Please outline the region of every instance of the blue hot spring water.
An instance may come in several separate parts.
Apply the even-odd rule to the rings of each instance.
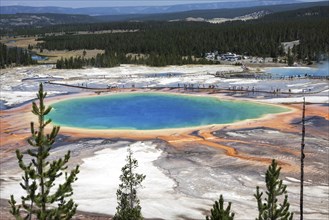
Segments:
[[[312,76],[329,76],[329,62],[324,62],[326,63],[319,64],[316,68],[312,67],[278,67],[269,69],[268,71],[271,75],[276,76],[296,76],[300,75],[301,76],[305,76],[306,74]]]
[[[284,108],[251,102],[233,101],[224,101],[211,97],[203,97],[153,93],[134,93],[132,94],[120,94],[82,98],[71,99],[58,102],[52,105],[53,109],[47,117],[52,119],[54,124],[71,127],[94,129],[121,129],[146,130],[192,127],[214,124],[223,124],[230,123],[246,119],[251,119],[260,117],[266,114],[284,112],[289,110]]]
[[[39,61],[48,60],[48,57],[45,56],[33,55],[31,57],[32,60]]]

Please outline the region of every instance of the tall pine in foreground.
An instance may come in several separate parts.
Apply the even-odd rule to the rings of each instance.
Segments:
[[[230,201],[227,207],[228,208],[224,208],[224,200],[222,195],[220,195],[220,197],[219,201],[215,201],[215,205],[214,203],[212,210],[211,208],[211,214],[208,218],[208,216],[206,216],[206,220],[233,220],[234,218],[234,213],[231,213],[231,203]]]
[[[9,203],[11,207],[10,213],[17,219],[37,219],[41,220],[58,219],[71,219],[76,211],[77,205],[69,197],[73,194],[72,183],[77,180],[77,175],[79,172],[79,166],[76,166],[73,170],[68,173],[65,171],[70,157],[70,150],[64,157],[57,160],[49,160],[50,151],[60,128],[57,126],[53,127],[49,134],[45,134],[45,128],[52,120],[45,120],[45,116],[53,109],[45,106],[44,101],[47,94],[43,91],[43,85],[40,84],[37,96],[39,101],[39,106],[34,101],[32,104],[32,113],[38,117],[38,129],[31,121],[31,137],[27,142],[33,147],[26,152],[31,158],[31,162],[26,162],[23,158],[23,154],[17,149],[16,154],[19,165],[23,172],[21,187],[25,190],[26,195],[21,197],[22,204],[18,206],[12,194]],[[62,177],[62,181],[58,180]]]
[[[290,205],[288,201],[288,197],[286,189],[287,186],[283,184],[282,180],[279,179],[281,167],[278,167],[277,161],[273,160],[267,171],[265,178],[267,191],[266,192],[267,198],[265,198],[263,202],[262,198],[263,192],[259,193],[259,186],[256,187],[256,194],[253,194],[257,200],[259,214],[257,220],[292,220],[293,216],[293,213],[289,212],[289,207]],[[278,204],[278,196],[284,195],[283,203]]]
[[[139,200],[137,196],[137,188],[141,186],[142,181],[144,180],[146,176],[142,174],[135,173],[135,170],[138,166],[138,161],[133,158],[133,153],[129,147],[128,154],[126,160],[126,165],[122,169],[122,175],[120,175],[121,185],[120,183],[119,188],[117,191],[117,198],[118,204],[116,213],[113,220],[138,220],[143,219],[141,211],[141,208]]]

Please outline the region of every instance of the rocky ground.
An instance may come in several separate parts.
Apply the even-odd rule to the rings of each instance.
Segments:
[[[288,186],[289,200],[296,219],[299,217],[299,163],[301,134],[300,105],[286,105],[298,109],[288,117],[284,116],[266,120],[260,120],[242,125],[229,125],[218,128],[201,129],[186,133],[177,133],[138,140],[127,137],[73,137],[62,132],[51,154],[52,158],[60,157],[68,150],[72,151],[71,165],[80,164],[81,170],[78,180],[74,186],[74,199],[79,205],[79,211],[75,219],[108,219],[115,213],[116,201],[115,195],[119,182],[120,169],[124,164],[127,149],[129,145],[139,162],[139,172],[146,174],[146,179],[138,194],[141,200],[143,216],[150,219],[203,219],[221,193],[227,202],[231,200],[236,219],[254,219],[257,215],[257,204],[253,195],[257,185],[264,190],[264,175],[272,158],[278,160],[282,166],[282,178]],[[212,66],[151,68],[147,67],[134,68],[127,66],[108,69],[73,70],[65,71],[53,70],[50,65],[6,70],[1,76],[3,84],[1,97],[3,108],[15,107],[34,99],[38,83],[56,77],[55,82],[71,85],[80,85],[85,82],[90,86],[106,88],[108,84],[127,85],[135,84],[147,87],[158,86],[169,87],[178,84],[216,85],[220,88],[237,86],[255,86],[261,90],[276,88],[286,89],[292,86],[298,90],[312,86],[315,92],[311,94],[301,94],[297,92],[290,95],[285,94],[257,93],[238,91],[227,91],[223,94],[230,98],[245,98],[261,101],[280,103],[289,100],[300,101],[302,96],[306,95],[310,103],[325,103],[307,105],[305,150],[306,154],[305,162],[304,219],[328,219],[329,215],[328,146],[329,117],[328,104],[328,86],[326,81],[303,79],[289,81],[285,80],[231,79],[216,78],[210,74],[219,71],[240,71],[239,67]],[[0,213],[2,219],[10,219],[6,200],[12,193],[18,198],[21,193],[19,183],[21,177],[14,154],[14,149],[19,148],[24,151],[28,148],[25,141],[9,142],[5,138],[14,138],[23,133],[28,133],[28,129],[16,128],[7,124],[6,118],[8,114],[18,114],[14,109],[2,110],[1,117],[2,125],[1,132]],[[51,96],[62,94],[82,93],[86,88],[45,84]],[[206,93],[214,91],[188,91],[175,89],[174,92]],[[179,74],[169,76],[167,72]]]

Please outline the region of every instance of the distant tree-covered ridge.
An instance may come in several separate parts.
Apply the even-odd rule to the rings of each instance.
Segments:
[[[85,15],[76,15],[78,14],[73,15],[65,14],[43,13],[21,13],[17,14],[1,14],[0,24],[5,30],[19,28],[21,27],[30,28],[34,26],[40,27],[53,25],[58,24],[84,23],[90,23],[98,21],[97,19],[91,16]]]
[[[259,15],[270,13],[270,15],[263,18],[258,19],[259,21],[268,20],[289,20],[294,19],[298,20],[303,19],[303,14],[305,20],[327,17],[329,16],[328,12],[329,8],[328,3],[324,1],[314,2],[309,2],[294,4],[287,4],[255,6],[250,5],[250,1],[247,2],[248,6],[232,8],[223,8],[215,9],[213,4],[211,9],[195,10],[188,8],[188,11],[172,12],[173,13],[164,12],[147,14],[139,13],[129,13],[126,7],[123,12],[120,8],[114,10],[102,8],[103,13],[90,13],[94,16],[89,16],[88,9],[82,11],[78,9],[67,8],[69,11],[57,10],[55,8],[35,8],[37,12],[30,7],[26,10],[22,7],[8,6],[1,7],[3,15],[0,20],[0,28],[2,31],[1,35],[8,34],[28,35],[64,31],[92,31],[97,29],[101,26],[105,26],[113,22],[134,21],[140,22],[126,22],[140,24],[146,21],[161,21],[184,20],[188,18],[202,18],[205,22],[207,19],[220,18],[232,18],[242,16],[248,16],[255,13]],[[15,9],[22,10],[22,13],[11,14]],[[90,26],[84,25],[80,25],[77,23],[94,23]],[[50,13],[45,12],[53,9],[55,10]],[[229,3],[225,1],[225,6]],[[109,30],[109,28],[105,28],[104,30]]]

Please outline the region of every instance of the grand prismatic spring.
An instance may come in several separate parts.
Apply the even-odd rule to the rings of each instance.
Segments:
[[[145,130],[191,127],[208,125],[213,124],[225,124],[247,119],[251,119],[260,117],[266,114],[281,113],[287,111],[287,109],[271,105],[260,104],[252,102],[234,101],[223,101],[219,99],[211,97],[201,97],[193,96],[150,93],[145,94],[141,93],[135,94],[124,94],[71,99],[53,104],[53,110],[49,116],[55,124],[71,127],[76,127],[92,129],[122,129]]]

